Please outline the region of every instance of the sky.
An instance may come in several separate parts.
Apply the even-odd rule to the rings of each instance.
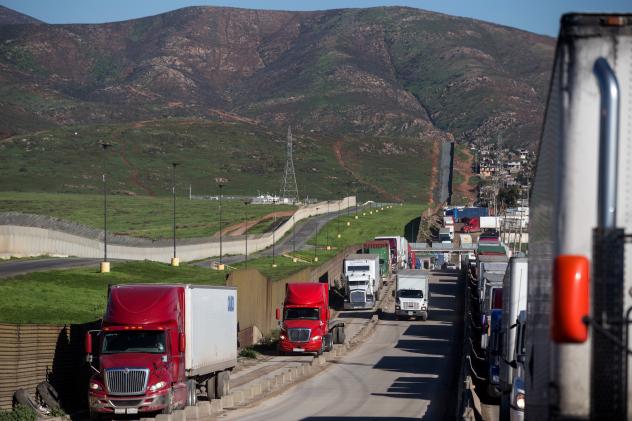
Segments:
[[[303,0],[299,2],[286,0],[220,0],[214,1],[196,0],[0,0],[0,4],[48,23],[97,23],[118,21],[153,15],[184,7],[200,5],[225,6],[258,9],[287,10],[299,10],[303,11],[339,8],[356,8],[400,5],[483,20],[555,37],[558,33],[560,16],[566,12],[632,12],[632,1],[627,0],[429,0]]]

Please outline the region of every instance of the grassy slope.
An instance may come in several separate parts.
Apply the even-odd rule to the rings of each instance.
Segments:
[[[177,162],[176,185],[181,194],[187,194],[190,184],[194,195],[218,194],[214,179],[221,176],[230,180],[224,191],[226,195],[235,194],[253,195],[259,192],[277,192],[281,184],[285,162],[285,134],[246,123],[222,123],[206,120],[165,119],[158,121],[113,125],[73,126],[11,137],[0,142],[0,154],[6,158],[0,165],[0,177],[3,181],[3,189],[8,191],[86,193],[99,194],[102,189],[103,160],[107,162],[108,183],[111,193],[165,196],[171,193],[171,162]],[[325,199],[357,191],[364,198],[375,198],[379,190],[360,183],[337,162],[333,149],[334,142],[331,138],[296,134],[294,142],[294,162],[300,195]],[[423,142],[417,141],[416,146],[406,147],[411,165],[406,165],[405,176],[399,181],[399,171],[387,176],[386,171],[372,181],[382,189],[391,189],[394,180],[398,180],[398,190],[404,200],[418,200],[419,186],[429,184],[429,177],[423,165],[412,165],[414,161],[423,163]],[[362,142],[374,146],[364,153],[355,149],[344,157],[362,174],[374,174],[376,161],[389,170],[399,170],[400,155],[382,155],[372,150],[380,150],[383,140],[369,139]],[[113,143],[113,147],[104,154],[99,147],[99,141]]]
[[[78,323],[92,321],[101,318],[104,312],[108,285],[122,283],[168,283],[172,282],[220,285],[224,283],[225,274],[215,271],[190,265],[183,265],[178,268],[173,268],[165,264],[149,262],[132,262],[112,264],[112,272],[108,274],[98,273],[97,268],[86,268],[33,273],[6,280],[0,281],[0,318],[2,322],[17,323],[35,323],[60,324],[73,322]]]
[[[173,268],[165,264],[150,262],[132,262],[128,263],[113,263],[111,274],[99,274],[96,268],[85,268],[32,273],[0,281],[0,322],[17,323],[43,323],[48,324],[85,322],[95,320],[103,315],[108,284],[142,282],[224,284],[227,272],[221,272],[186,264],[178,268]],[[320,265],[347,246],[360,243],[379,235],[402,235],[405,224],[420,214],[423,209],[421,205],[406,204],[371,215],[360,216],[358,220],[353,219],[353,215],[340,217],[341,239],[336,238],[337,220],[330,222],[318,235],[318,252],[319,262],[303,262],[293,263],[288,257],[276,256],[277,267],[272,267],[272,257],[250,260],[247,267],[256,269],[273,279],[282,279],[304,268]],[[330,243],[334,248],[328,251],[323,249],[327,228],[330,235]],[[309,259],[313,259],[313,249],[300,254]],[[244,262],[234,266],[239,269],[244,267]],[[351,226],[347,228],[346,221],[351,221]]]
[[[172,198],[168,196],[157,197],[141,196],[108,196],[108,232],[155,239],[160,238],[172,238]],[[103,196],[95,194],[65,194],[0,192],[0,212],[15,211],[52,216],[82,224],[99,229],[103,228]],[[182,196],[177,199],[176,207],[177,237],[182,238],[209,236],[219,231],[219,201],[191,200]],[[224,227],[249,219],[253,219],[272,212],[293,209],[290,205],[245,205],[240,201],[223,201],[222,219]]]

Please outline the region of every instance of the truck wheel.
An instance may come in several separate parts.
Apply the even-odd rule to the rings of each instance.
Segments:
[[[422,321],[426,321],[428,318],[428,314],[427,312],[423,312],[421,318]]]
[[[338,328],[338,336],[339,344],[344,344],[345,342],[346,337],[344,328],[340,327],[342,328]]]
[[[502,421],[509,421],[510,419],[510,394],[508,393],[502,393],[500,404],[499,416],[499,420]]]
[[[187,381],[187,400],[186,405],[189,406],[195,406],[197,403],[197,393],[196,389],[197,389],[195,380],[192,379]]]
[[[332,351],[333,349],[333,340],[331,334],[327,334],[324,338],[326,338],[326,351]]]
[[[42,402],[43,402],[51,409],[60,409],[59,399],[59,395],[55,389],[50,383],[46,382],[42,382],[37,385],[36,390]]]
[[[218,398],[217,397],[216,382],[216,376],[212,375],[206,381],[205,385],[207,393],[207,396],[209,400]]]
[[[217,394],[217,398],[222,398],[220,397],[226,396],[230,394],[230,371],[222,371],[216,375],[217,381],[216,380]]]
[[[26,406],[34,410],[38,415],[42,415],[46,416],[51,412],[46,409],[37,403],[37,402],[26,389],[18,389],[14,394],[13,398],[16,403]]]
[[[333,343],[339,344],[339,337],[338,328],[335,328],[332,332]]]

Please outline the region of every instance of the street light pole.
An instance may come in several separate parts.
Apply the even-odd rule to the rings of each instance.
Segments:
[[[222,230],[222,195],[223,195],[222,191],[223,183],[219,180],[218,185],[220,191],[219,198],[219,233],[220,237],[219,238],[220,242],[219,263],[217,269],[220,270],[224,270],[224,265],[222,262],[223,249],[222,238],[223,235]]]
[[[247,270],[248,260],[248,214],[246,211],[246,219],[245,238],[245,267]],[[245,202],[244,200],[245,209],[247,210],[248,205],[250,202],[246,200]]]
[[[176,166],[180,164],[174,162],[172,165],[172,185],[173,207],[173,257],[171,261],[171,266],[175,267],[179,266],[179,260],[176,253],[176,195],[175,178],[175,174]]]
[[[273,238],[272,251],[272,267],[276,267],[275,258],[275,241],[276,221],[276,206],[275,208],[276,202],[276,198],[273,198],[273,219],[272,234]]]
[[[319,231],[318,226],[318,222],[316,222],[316,226],[314,244],[314,262],[317,262],[318,260],[317,254],[318,240],[318,233]],[[316,216],[318,213],[319,208],[317,206],[316,208]]]
[[[111,147],[111,144],[102,142],[100,145],[104,151],[103,158],[103,171],[102,180],[103,184],[104,204],[104,258],[100,265],[100,273],[110,273],[110,263],[107,259],[107,157],[106,152],[107,148]]]

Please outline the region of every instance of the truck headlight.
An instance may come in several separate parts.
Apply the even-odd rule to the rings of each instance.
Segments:
[[[311,338],[312,341],[316,341],[321,339],[321,336],[320,335],[316,335]]]
[[[397,304],[395,307],[396,310],[399,310],[400,308],[399,304],[398,306]]]
[[[281,340],[286,340],[287,338],[287,333],[282,331],[279,336],[280,341]]]
[[[492,375],[492,382],[497,384],[498,382],[499,384],[499,376],[497,375]]]
[[[516,408],[520,409],[524,409],[525,407],[525,394],[520,392],[516,394],[514,403]]]
[[[98,383],[97,382],[93,382],[91,381],[89,385],[89,388],[94,391],[96,391],[103,390],[102,386]]]
[[[164,381],[160,381],[149,387],[150,392],[154,392],[163,388],[167,386],[167,383]]]

